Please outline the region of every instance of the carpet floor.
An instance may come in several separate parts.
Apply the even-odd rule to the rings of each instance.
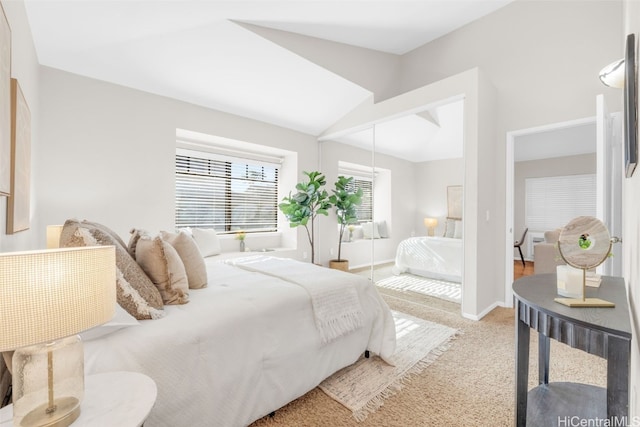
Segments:
[[[392,309],[457,329],[461,332],[451,343],[451,347],[421,373],[413,377],[399,393],[386,399],[383,406],[361,422],[356,421],[349,410],[317,388],[278,410],[273,417],[265,417],[253,423],[252,427],[278,426],[299,427],[332,426],[372,427],[447,426],[512,426],[514,422],[514,362],[515,352],[514,309],[497,308],[478,322],[461,318],[460,305],[420,294],[379,288],[380,293]],[[571,381],[602,386],[606,386],[606,361],[551,340],[550,381]],[[532,333],[529,387],[537,386],[537,334]]]

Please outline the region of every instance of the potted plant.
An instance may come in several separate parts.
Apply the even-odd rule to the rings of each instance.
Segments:
[[[338,258],[330,261],[330,267],[348,272],[349,267],[348,260],[341,259],[341,246],[346,227],[351,227],[357,222],[357,208],[362,202],[363,193],[361,188],[354,190],[349,188],[349,184],[353,181],[353,177],[348,178],[340,175],[335,183],[335,187],[332,191],[333,195],[330,196],[329,201],[335,208],[336,217],[339,225],[338,254]],[[351,236],[351,228],[349,229]]]
[[[325,177],[320,171],[303,172],[308,177],[308,181],[299,182],[296,186],[297,193],[286,196],[278,206],[290,223],[290,227],[304,226],[307,233],[308,240],[311,247],[311,262],[315,264],[315,258],[314,241],[315,237],[314,226],[314,220],[318,214],[327,215],[331,205],[327,191],[322,188],[326,183]]]

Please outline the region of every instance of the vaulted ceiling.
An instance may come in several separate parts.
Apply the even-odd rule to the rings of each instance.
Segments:
[[[508,4],[512,0],[336,1],[273,1],[131,0],[125,1],[103,0],[25,0],[26,8],[39,61],[42,65],[266,122],[314,135],[318,135],[350,111],[376,95],[356,76],[348,76],[318,59],[314,39],[339,43],[379,52],[393,59]],[[282,42],[288,36],[294,37],[292,45]],[[427,119],[421,125],[432,126]]]

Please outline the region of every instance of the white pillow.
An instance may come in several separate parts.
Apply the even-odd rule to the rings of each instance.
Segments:
[[[386,221],[382,220],[384,221],[381,221],[377,224],[380,238],[388,238],[389,236]]]
[[[213,229],[207,229],[193,228],[192,231],[193,236],[203,257],[218,255],[221,253],[221,246],[215,230]]]
[[[85,341],[101,337],[126,327],[133,326],[138,326],[139,322],[118,304],[116,303],[115,313],[112,319],[108,322],[80,333],[81,339]]]
[[[362,226],[363,238],[368,239],[374,238],[375,239],[380,238],[380,236],[377,223],[367,222],[368,223],[363,223]]]
[[[462,221],[458,220],[455,221],[454,229],[453,238],[462,238]]]
[[[447,218],[445,224],[445,231],[443,237],[453,238],[455,230],[455,222],[452,218]]]

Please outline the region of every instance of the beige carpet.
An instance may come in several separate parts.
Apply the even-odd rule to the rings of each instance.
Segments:
[[[461,334],[452,341],[450,348],[394,396],[389,397],[381,408],[361,422],[355,421],[350,411],[317,388],[277,411],[273,418],[266,417],[253,423],[252,427],[276,426],[299,427],[329,426],[334,427],[371,427],[458,426],[463,427],[512,426],[514,418],[514,315],[512,309],[497,308],[479,322],[464,319],[460,315],[460,305],[423,295],[389,290],[380,288],[380,292],[392,309],[460,330]],[[606,385],[606,361],[551,340],[551,381],[574,381],[602,386]],[[532,334],[530,365],[530,387],[537,385],[537,334]]]
[[[416,375],[420,373],[447,349],[451,339],[456,333],[455,329],[399,312],[393,311],[397,337],[396,350],[388,364],[378,357],[362,358],[354,364],[339,371],[321,383],[319,387],[328,395],[352,411],[355,419],[361,421],[381,407],[385,399],[397,393]]]

